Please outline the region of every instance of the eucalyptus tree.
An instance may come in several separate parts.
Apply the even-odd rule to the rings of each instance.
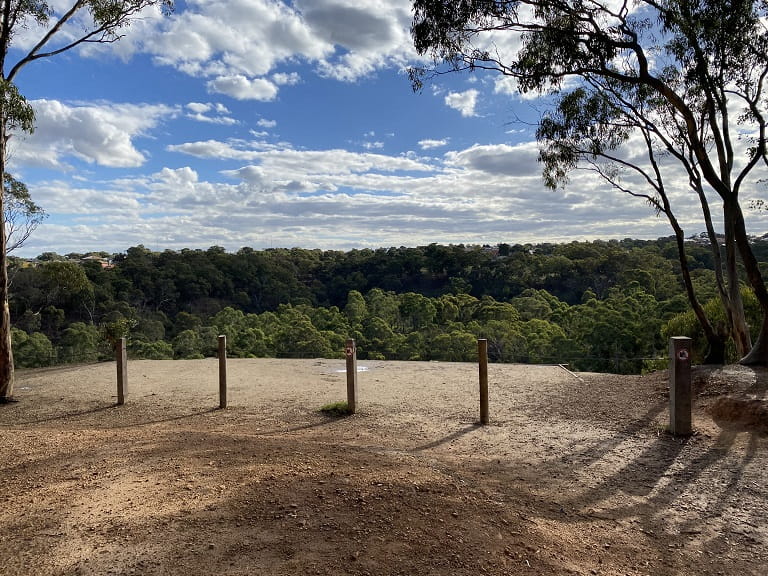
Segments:
[[[712,221],[711,212],[700,175],[694,162],[689,162],[690,148],[673,111],[658,99],[649,101],[648,91],[641,86],[632,92],[618,90],[613,82],[598,78],[586,80],[590,88],[581,87],[561,96],[553,110],[544,115],[537,129],[544,180],[548,187],[555,188],[568,182],[570,172],[578,167],[593,171],[617,190],[633,197],[643,199],[660,215],[664,215],[673,229],[686,296],[708,342],[707,363],[724,363],[727,334],[722,334],[711,321],[699,299],[690,273],[684,231],[675,212],[665,176],[665,157],[672,157],[683,167],[689,187],[699,199],[713,256],[716,284],[736,349],[741,358],[750,352],[751,345],[750,336],[743,310],[735,251],[732,241],[728,246],[726,283],[718,238]],[[644,150],[646,163],[639,158],[623,156],[619,147],[632,139],[633,132],[637,136],[638,148]]]
[[[465,70],[492,70],[514,79],[522,92],[552,92],[560,97],[555,113],[545,116],[538,132],[547,185],[563,184],[571,170],[585,162],[623,191],[643,197],[670,220],[677,237],[681,239],[666,182],[681,168],[690,193],[698,202],[715,252],[719,253],[710,210],[710,196],[720,202],[726,246],[725,280],[720,291],[735,342],[744,353],[750,344],[741,306],[736,261],[740,257],[748,280],[762,308],[764,319],[756,342],[742,360],[745,364],[768,362],[768,292],[750,244],[740,200],[742,191],[760,179],[768,165],[766,133],[768,57],[767,0],[644,0],[604,3],[597,0],[415,0],[412,33],[416,50],[433,58],[434,66],[411,70],[411,79],[416,89],[432,74]],[[646,154],[640,162],[625,151],[630,138],[643,143]],[[622,169],[636,170],[634,185],[647,187],[642,192],[620,183]],[[687,287],[689,298],[696,309],[696,298]],[[699,309],[699,321],[708,321]],[[680,257],[685,273],[685,252]],[[712,344],[718,337],[711,331]]]
[[[3,215],[5,224],[6,246],[6,254],[20,248],[47,216],[46,211],[33,201],[26,185],[6,172],[4,179]]]
[[[26,66],[37,60],[48,59],[85,45],[111,43],[119,40],[132,21],[147,9],[156,6],[168,12],[173,6],[172,0],[72,0],[68,3],[39,0],[0,0],[0,174],[6,174],[9,138],[20,132],[32,133],[34,126],[34,111],[16,86],[17,77]],[[8,248],[5,221],[0,219],[0,360],[0,401],[8,401],[13,394],[14,374],[8,294],[7,257]],[[0,178],[0,213],[4,213],[5,187],[4,178]],[[25,40],[18,43],[17,38],[23,31]]]

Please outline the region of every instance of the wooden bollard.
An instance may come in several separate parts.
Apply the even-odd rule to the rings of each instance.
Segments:
[[[219,383],[220,409],[223,409],[227,408],[227,368],[226,335],[218,335],[218,349],[219,371]]]
[[[479,374],[480,398],[480,425],[486,425],[489,423],[489,405],[488,382],[488,366],[487,339],[478,339],[478,346]]]
[[[681,435],[686,436],[692,434],[691,359],[691,339],[687,337],[671,337],[670,342],[669,393],[670,431],[673,435]]]
[[[117,370],[117,405],[124,405],[127,395],[127,345],[126,338],[120,338],[116,343],[115,347]]]
[[[345,354],[346,358],[347,392],[347,406],[349,414],[354,414],[356,411],[357,395],[358,391],[357,372],[356,343],[354,339],[348,339],[346,342]]]

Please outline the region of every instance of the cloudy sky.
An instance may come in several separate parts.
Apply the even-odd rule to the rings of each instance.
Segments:
[[[589,173],[577,174],[565,190],[549,191],[542,184],[533,131],[546,102],[521,98],[510,83],[490,74],[440,76],[414,95],[404,69],[418,61],[409,34],[411,14],[409,0],[190,0],[177,2],[175,13],[167,18],[150,11],[130,28],[120,43],[93,46],[32,63],[20,72],[16,82],[36,111],[36,132],[11,140],[11,172],[26,185],[50,217],[15,255],[32,256],[45,252],[123,251],[140,243],[153,250],[222,246],[229,250],[293,246],[328,249],[422,245],[432,243],[559,242],[600,238],[654,238],[670,234],[669,226],[644,204],[608,188]],[[36,31],[32,28],[15,37],[17,49],[28,49]],[[766,232],[763,215],[749,213],[753,233]],[[693,216],[683,221],[691,235],[704,228]],[[70,2],[57,0],[52,5],[62,7]]]

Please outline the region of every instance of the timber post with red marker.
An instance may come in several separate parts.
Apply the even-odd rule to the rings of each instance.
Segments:
[[[692,434],[692,407],[691,372],[691,338],[685,337],[671,337],[670,341],[669,392],[669,407],[670,419],[669,430],[671,434],[687,436]]]

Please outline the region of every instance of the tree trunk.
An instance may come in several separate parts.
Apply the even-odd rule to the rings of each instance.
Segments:
[[[741,291],[737,258],[738,258],[734,227],[734,217],[726,213],[724,225],[726,247],[726,270],[728,291],[726,308],[727,316],[729,320],[731,335],[735,345],[737,354],[741,358],[749,354],[752,347],[751,337],[745,315]]]
[[[745,317],[738,278],[735,244],[732,226],[726,225],[726,237],[732,240],[727,246],[727,267],[728,283],[724,278],[724,269],[718,236],[714,228],[709,203],[700,182],[697,188],[713,260],[718,294],[725,312],[728,329],[728,334],[723,336],[718,335],[719,342],[714,342],[708,338],[710,349],[705,362],[715,364],[723,364],[726,360],[725,350],[726,344],[726,336],[730,336],[734,341],[740,358],[746,355],[751,348],[751,339]]]
[[[11,337],[11,328],[8,292],[8,281],[5,222],[4,213],[5,187],[4,178],[6,163],[6,151],[7,135],[5,129],[5,122],[4,111],[0,103],[0,404],[12,400],[14,385],[14,368]]]
[[[676,241],[680,266],[686,292],[691,307],[704,333],[708,343],[708,350],[704,362],[708,364],[725,364],[726,341],[724,337],[715,331],[697,297],[690,274],[685,246],[684,233],[677,220],[669,210],[665,212],[675,232]]]
[[[726,360],[726,344],[723,338],[714,333],[714,338],[707,335],[708,345],[708,349],[707,354],[704,359],[704,364],[715,365],[724,365]]]
[[[8,403],[12,398],[14,386],[14,370],[12,349],[11,342],[10,317],[7,296],[7,290],[2,305],[2,309],[0,312],[0,403]],[[1,282],[7,282],[7,274],[4,273]]]
[[[747,365],[763,365],[768,364],[768,314],[764,313],[762,323],[758,337],[751,350],[747,355],[740,360],[740,364]]]
[[[725,203],[726,218],[730,218],[733,225],[734,239],[743,263],[748,281],[753,290],[762,310],[763,318],[757,340],[748,354],[740,360],[740,364],[751,365],[768,365],[768,293],[757,261],[752,250],[746,230],[743,214],[737,200]]]

